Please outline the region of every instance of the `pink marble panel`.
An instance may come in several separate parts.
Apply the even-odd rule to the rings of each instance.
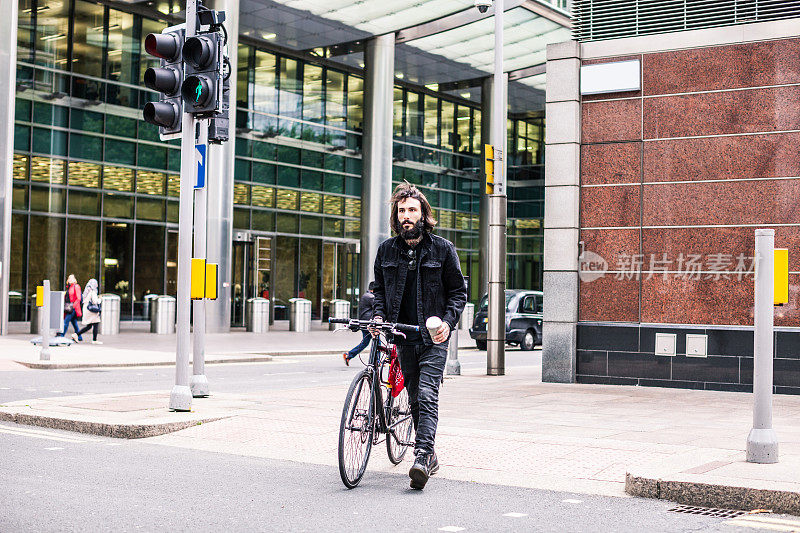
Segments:
[[[641,182],[641,162],[642,142],[628,142],[626,143],[612,143],[581,145],[581,184],[636,183]]]

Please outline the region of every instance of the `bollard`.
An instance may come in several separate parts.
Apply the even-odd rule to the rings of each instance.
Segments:
[[[350,301],[339,299],[330,300],[329,306],[330,314],[330,318],[345,319],[350,319]],[[340,325],[332,323],[329,323],[329,330],[334,331]]]
[[[458,341],[459,329],[457,328],[451,331],[448,347],[448,355],[446,365],[446,375],[461,375],[461,366],[458,360]]]
[[[101,307],[99,333],[102,335],[115,335],[119,334],[121,307],[121,297],[115,294],[108,293],[100,295]]]
[[[303,332],[307,332],[311,330],[311,301],[303,298],[290,298],[290,331]]]
[[[459,329],[463,330],[468,332],[471,327],[474,320],[474,304],[470,303],[466,303],[459,322]]]
[[[154,308],[150,331],[151,333],[162,334],[171,334],[175,333],[176,321],[176,300],[173,296],[164,295],[158,297],[153,303]]]
[[[43,280],[43,297],[41,313],[41,343],[40,360],[50,360],[50,310],[51,306],[50,297],[50,284],[49,280]]]
[[[246,331],[257,333],[264,333],[269,331],[269,300],[260,297],[250,298],[246,301]]]
[[[755,295],[754,318],[754,366],[753,387],[754,397],[753,426],[747,438],[746,458],[747,462],[769,464],[778,462],[778,445],[776,433],[772,427],[773,358],[774,314],[774,229],[756,229],[755,234]]]

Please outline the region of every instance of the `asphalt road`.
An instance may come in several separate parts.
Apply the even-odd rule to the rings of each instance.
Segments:
[[[726,519],[668,512],[673,505],[664,501],[592,496],[454,481],[434,477],[423,492],[408,489],[408,478],[402,474],[368,474],[355,490],[344,489],[335,468],[173,448],[139,441],[122,441],[4,423],[0,425],[0,473],[0,531],[431,531],[583,531],[592,532],[691,531],[736,533],[755,529],[734,527]]]

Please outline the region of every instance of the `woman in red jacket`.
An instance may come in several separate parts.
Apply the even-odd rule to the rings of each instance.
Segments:
[[[74,331],[71,337],[74,341],[82,341],[82,337],[78,325],[78,319],[82,317],[82,305],[81,288],[78,284],[74,275],[70,274],[67,280],[67,290],[65,296],[64,323],[63,332],[56,335],[60,336],[65,336],[68,331],[69,325],[72,324]]]

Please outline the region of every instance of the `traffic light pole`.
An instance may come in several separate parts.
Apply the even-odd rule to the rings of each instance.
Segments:
[[[487,375],[505,375],[505,295],[506,263],[506,170],[505,160],[506,144],[506,113],[505,94],[506,80],[503,70],[503,26],[504,0],[494,0],[495,38],[493,107],[491,119],[491,142],[494,146],[494,185],[492,193],[488,199],[488,212],[489,227],[488,238],[489,252],[487,350]]]
[[[192,113],[183,113],[182,120],[181,166],[180,183],[177,290],[177,324],[176,369],[175,384],[170,394],[169,409],[175,411],[191,411],[192,393],[190,388],[189,359],[190,327],[190,315],[191,305],[190,294],[191,284],[190,273],[192,250],[192,207],[193,185],[196,172],[195,151],[196,119]],[[186,38],[193,37],[197,29],[197,0],[186,0]]]
[[[205,154],[204,170],[205,174],[203,186],[194,190],[194,257],[206,259],[208,197],[207,196],[208,178],[208,142],[209,120],[199,120],[198,125],[198,135],[197,144],[206,147]],[[204,370],[205,354],[206,312],[206,299],[193,300],[193,359],[191,383],[190,388],[193,397],[207,397],[209,393],[209,384]]]

